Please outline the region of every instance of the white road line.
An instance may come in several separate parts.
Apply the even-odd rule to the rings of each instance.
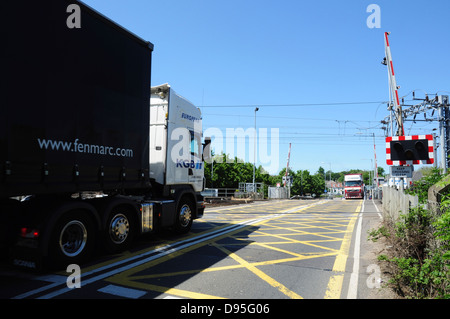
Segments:
[[[145,295],[147,292],[145,291],[134,289],[122,287],[110,284],[110,285],[104,287],[100,289],[97,291],[101,292],[118,296],[133,299],[137,299]]]
[[[189,238],[176,243],[167,245],[151,251],[119,261],[115,263],[104,266],[82,274],[81,281],[82,287],[87,285],[109,277],[159,258],[194,245],[223,235],[260,222],[296,212],[300,209],[304,209],[323,203],[323,201],[306,205],[300,205],[287,211],[277,214],[273,214],[260,218],[253,219],[234,224],[218,230],[213,231],[209,233],[201,235],[197,238]],[[54,288],[58,284],[51,284],[15,297],[13,299],[20,299]],[[38,297],[38,299],[49,299],[68,292],[72,289],[64,287],[42,296]],[[140,258],[142,258],[134,262],[112,270],[108,271],[107,270]],[[90,275],[97,273],[102,271],[107,271],[91,278],[83,279]]]
[[[159,258],[178,250],[208,239],[216,237],[242,227],[246,226],[244,222],[243,223],[235,224],[228,226],[200,236],[197,238],[190,238],[149,251],[120,261],[97,268],[82,274],[82,283],[84,285],[106,278],[122,271],[124,271],[146,262]],[[34,294],[40,293],[46,290],[49,290],[61,284],[59,283],[52,283],[52,284],[36,289],[14,297],[13,299],[22,299],[30,296]],[[145,256],[154,255],[142,260],[140,260],[130,265],[123,266],[120,268],[98,275],[92,279],[83,280],[86,277],[127,263],[137,259],[147,257]],[[69,291],[71,290],[66,287],[59,290],[41,297],[38,299],[46,299],[54,297]],[[189,243],[173,249],[174,244],[175,246],[188,242]],[[236,227],[243,224],[245,226]]]
[[[54,283],[38,288],[24,293],[16,296],[11,299],[23,299],[35,294],[48,290],[61,285],[62,284],[58,282],[54,282]]]
[[[372,201],[374,205],[379,217],[381,218],[379,219],[383,219],[382,215],[381,215],[379,210],[372,197]]]
[[[358,221],[355,238],[354,250],[353,259],[354,259],[353,266],[353,270],[350,279],[347,297],[347,299],[357,299],[358,282],[359,276],[359,269],[360,251],[361,233],[363,214],[365,208],[363,200],[361,211],[358,217]]]

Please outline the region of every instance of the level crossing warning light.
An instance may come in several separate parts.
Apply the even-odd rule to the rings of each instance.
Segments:
[[[386,159],[387,165],[402,165],[425,164],[434,164],[434,140],[432,135],[414,135],[412,136],[394,136],[386,138]]]

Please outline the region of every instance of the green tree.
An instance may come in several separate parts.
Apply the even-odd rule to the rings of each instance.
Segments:
[[[254,165],[248,162],[244,162],[236,157],[232,161],[228,155],[222,153],[222,154],[213,157],[215,162],[211,163],[205,163],[205,168],[204,173],[206,180],[206,187],[211,188],[238,188],[240,182],[249,183],[253,183],[253,169]],[[263,168],[264,167],[260,166],[255,169],[255,182],[259,183],[263,183],[268,186],[273,184],[274,180]],[[213,170],[213,173],[211,177],[211,170]]]
[[[325,183],[324,176],[322,176],[318,174],[312,176],[313,194],[314,193],[318,196],[319,196],[324,193],[325,187]]]
[[[320,166],[316,174],[320,174],[320,175],[324,176],[325,173],[325,169],[324,168]]]
[[[291,175],[293,176],[293,184],[291,190],[291,194],[294,195],[317,194],[315,195],[319,196],[324,192],[325,186],[323,175],[317,174],[313,175],[312,176],[308,170],[299,170],[295,173],[291,171]]]
[[[298,170],[295,175],[293,182],[293,186],[291,190],[291,194],[298,195],[305,195],[306,191],[305,190],[310,188],[308,185],[310,179],[310,175],[309,171],[305,170]]]

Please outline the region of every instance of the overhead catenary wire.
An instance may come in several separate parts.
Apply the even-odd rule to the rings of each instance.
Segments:
[[[341,120],[329,118],[308,118],[298,117],[276,116],[267,116],[261,115],[257,117],[259,118],[278,119],[293,120],[297,120],[318,121],[329,121],[334,122],[345,121],[349,123],[361,122],[374,123],[380,123],[380,121],[378,120],[371,120],[373,121],[365,120]],[[240,115],[232,114],[227,114],[207,113],[203,113],[202,116],[210,116],[231,117],[241,117],[246,118],[244,117],[253,118],[254,116],[255,115],[251,115],[239,114]]]
[[[388,101],[364,101],[360,102],[346,102],[312,103],[304,103],[282,104],[252,104],[230,105],[202,105],[201,108],[238,108],[271,107],[299,107],[322,106],[329,106],[350,105],[373,104],[388,103]]]

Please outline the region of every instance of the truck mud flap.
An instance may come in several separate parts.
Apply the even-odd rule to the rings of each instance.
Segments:
[[[174,200],[166,200],[161,203],[161,226],[164,227],[169,227],[173,226],[175,218],[176,213],[176,201]]]
[[[150,202],[154,203],[155,215],[157,218],[159,222],[159,226],[162,227],[169,227],[173,226],[175,218],[176,210],[176,201],[174,200],[156,200]]]

